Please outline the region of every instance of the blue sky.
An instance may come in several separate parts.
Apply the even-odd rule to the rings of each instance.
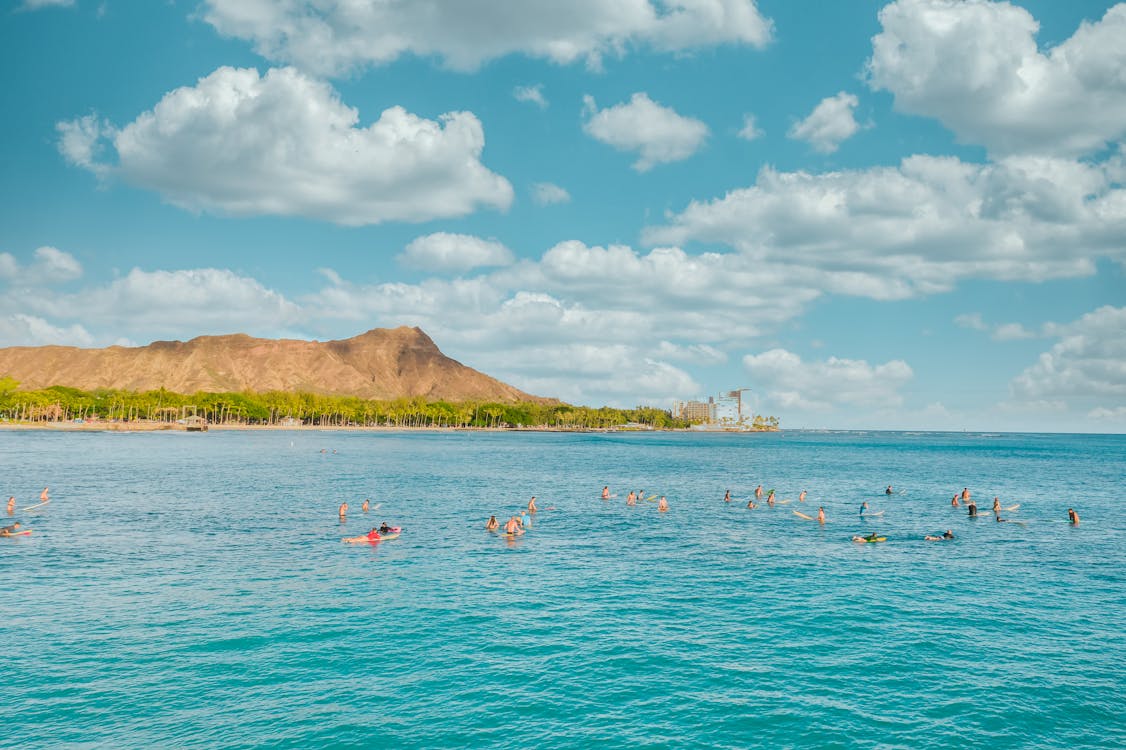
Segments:
[[[5,5],[0,30],[0,345],[109,345],[237,332],[269,337],[344,338],[374,327],[418,325],[449,355],[526,390],[583,404],[650,405],[750,386],[759,409],[793,427],[1102,431],[1126,430],[1126,4],[931,0],[831,3],[736,0],[371,0],[211,0],[145,3],[110,0],[18,0]]]

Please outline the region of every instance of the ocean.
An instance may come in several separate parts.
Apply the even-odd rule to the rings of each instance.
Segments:
[[[7,668],[0,683],[6,719],[0,747],[775,748],[1065,748],[1126,746],[1126,524],[1119,503],[1126,472],[1126,436],[785,431],[777,434],[349,432],[72,433],[0,432],[0,492],[29,507],[49,484],[51,504],[14,515],[33,535],[0,540],[4,579],[0,631]],[[504,522],[534,495],[540,510],[529,533],[511,542],[482,528],[491,513]],[[340,543],[384,521],[404,527],[401,537],[375,546]],[[745,500],[759,483],[785,503],[748,511]],[[630,489],[668,497],[669,513],[657,513],[655,501],[624,505]],[[949,502],[966,486],[982,513],[976,520]],[[997,522],[990,510],[993,497],[1020,507]],[[856,544],[851,536],[875,531],[885,543]],[[1069,506],[1082,516],[1078,528],[1066,523]],[[825,526],[794,514],[815,515],[824,506]],[[342,500],[352,506],[345,523],[336,518]],[[950,528],[954,541],[923,541]],[[859,518],[864,500],[879,517]],[[618,497],[601,501],[604,484]]]

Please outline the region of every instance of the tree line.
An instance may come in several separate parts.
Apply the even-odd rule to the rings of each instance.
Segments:
[[[17,422],[99,421],[174,423],[194,414],[216,425],[276,425],[336,427],[403,427],[506,428],[523,427],[595,429],[635,425],[660,429],[688,428],[692,422],[674,417],[666,410],[640,406],[633,409],[597,408],[555,403],[520,402],[516,403],[429,401],[420,397],[387,400],[276,391],[259,393],[241,392],[180,394],[162,389],[141,392],[115,389],[82,390],[59,385],[37,390],[18,390],[18,382],[11,378],[0,378],[0,419]],[[757,417],[758,429],[770,429],[769,419],[776,428],[777,419]]]

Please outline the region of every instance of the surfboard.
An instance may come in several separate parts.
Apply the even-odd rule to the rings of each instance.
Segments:
[[[1020,507],[1020,503],[1005,507],[1004,510],[1008,511],[1012,511],[1016,510]]]
[[[366,536],[362,538],[342,538],[341,542],[353,544],[361,544],[365,543],[376,544],[382,541],[386,541],[398,538],[400,534],[396,533],[381,536],[379,539],[371,540],[367,539]]]
[[[886,541],[887,537],[878,537],[874,539],[869,539],[864,537],[860,537],[856,536],[858,537],[853,537],[852,541],[858,543],[869,543],[882,542]]]
[[[653,501],[659,497],[659,495],[658,494],[654,494],[644,499],[647,501]]]
[[[20,509],[21,512],[28,511],[33,509],[38,508],[49,503],[51,501],[47,500],[37,504]]]
[[[881,510],[876,512],[872,512],[862,513],[860,517],[876,517],[884,515],[885,510]]]
[[[817,519],[794,509],[793,513],[803,519],[813,521]]]
[[[791,503],[794,501],[791,499],[788,499],[784,500],[775,500],[776,504],[781,505],[786,505]]]
[[[6,534],[0,536],[16,537],[17,536],[29,536],[32,532],[31,528],[26,530],[22,530]]]

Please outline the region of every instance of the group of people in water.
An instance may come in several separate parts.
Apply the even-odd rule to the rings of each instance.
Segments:
[[[22,529],[20,521],[16,521],[8,526],[0,527],[0,537],[23,536],[30,534],[30,529]],[[40,502],[23,510],[28,510],[39,507],[46,504],[50,501],[48,487],[45,487],[40,494]],[[16,500],[14,496],[9,496],[6,506],[6,511],[8,516],[13,516],[16,511]]]
[[[532,496],[525,510],[521,510],[518,515],[511,515],[504,524],[503,533],[510,538],[522,535],[533,526],[533,519],[538,510],[536,503],[536,496]],[[502,526],[494,513],[485,524],[485,530],[492,532],[498,531]]]
[[[659,512],[666,512],[670,509],[666,496],[654,494],[646,498],[644,489],[636,492],[631,490],[627,495],[625,503],[628,506],[636,506],[637,502],[642,500],[651,501],[657,500],[657,508]],[[604,486],[601,493],[601,500],[608,500],[616,498],[617,494],[611,494],[608,486]]]
[[[368,533],[363,535],[343,538],[342,542],[353,543],[359,543],[363,542],[376,543],[398,537],[402,528],[390,526],[384,521],[379,527],[372,527]],[[345,523],[349,505],[345,500],[338,508],[338,515],[341,523]],[[361,512],[366,513],[373,508],[369,498],[365,498],[361,506]],[[376,504],[373,509],[378,509],[381,504]]]

